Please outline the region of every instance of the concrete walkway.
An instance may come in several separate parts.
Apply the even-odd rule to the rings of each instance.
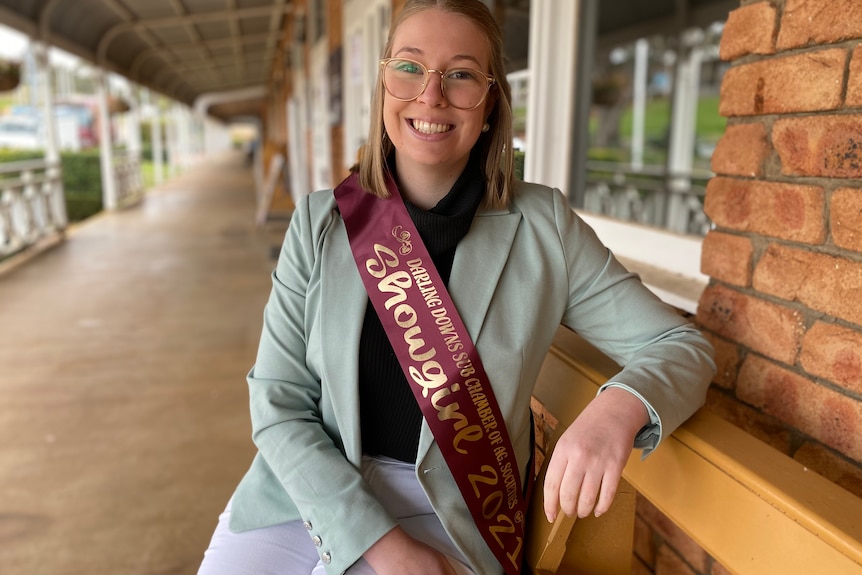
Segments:
[[[97,216],[72,229],[61,245],[0,276],[0,575],[173,575],[195,574],[219,513],[253,456],[245,376],[253,361],[274,261],[269,253],[284,231],[255,228],[253,180],[240,155],[225,155],[200,165],[147,195],[141,205],[122,212]]]

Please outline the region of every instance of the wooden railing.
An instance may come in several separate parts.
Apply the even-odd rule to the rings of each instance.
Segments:
[[[561,515],[553,526],[542,517],[541,488],[536,488],[531,504],[530,529],[532,534],[526,552],[535,574],[629,575],[631,568],[635,493],[645,497],[731,573],[741,575],[786,574],[862,575],[862,500],[724,420],[701,410],[662,443],[645,461],[634,452],[623,473],[623,482],[610,512],[600,518],[576,520]],[[544,439],[547,449],[594,396],[599,386],[619,370],[614,363],[571,331],[561,328],[542,368],[534,396],[554,429]]]
[[[44,160],[33,160],[0,164],[0,259],[21,251],[42,241],[62,234],[67,225],[67,219],[60,163],[50,163]]]

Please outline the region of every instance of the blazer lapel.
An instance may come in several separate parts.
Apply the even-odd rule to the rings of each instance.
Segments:
[[[342,437],[347,457],[350,461],[359,462],[361,458],[358,382],[358,362],[359,344],[367,301],[367,293],[363,285],[350,249],[346,230],[340,216],[336,215],[333,222],[333,228],[327,235],[322,253],[322,277],[331,280],[322,282],[322,291],[320,299],[321,335],[323,363],[322,377],[332,395],[331,405]]]
[[[449,283],[450,295],[466,327],[471,339],[475,343],[478,338],[498,282],[508,258],[521,217],[520,213],[512,213],[507,210],[483,210],[478,213],[472,224],[470,231],[459,244],[456,251]],[[423,421],[416,463],[422,462],[434,438],[427,423]]]

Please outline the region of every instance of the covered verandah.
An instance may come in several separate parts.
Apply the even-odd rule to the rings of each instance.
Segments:
[[[284,224],[256,226],[253,176],[238,152],[210,158],[179,177],[149,192],[142,203],[124,211],[106,212],[73,227],[57,247],[0,272],[0,464],[0,573],[38,575],[195,573],[220,511],[253,455],[244,378],[253,361],[274,261],[271,254],[284,232]]]

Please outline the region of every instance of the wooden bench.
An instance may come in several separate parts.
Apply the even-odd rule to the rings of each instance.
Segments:
[[[623,473],[623,482],[610,512],[598,519],[592,517],[575,521],[562,515],[550,526],[542,513],[542,468],[530,506],[526,555],[534,574],[629,575],[631,571],[635,501],[639,492],[732,573],[744,575],[762,575],[767,573],[851,575],[862,574],[862,500],[724,420],[701,409],[643,462],[638,451],[633,453]],[[598,387],[618,370],[614,363],[571,331],[561,328],[541,370],[534,397],[559,423],[546,439],[549,448],[595,394]]]

